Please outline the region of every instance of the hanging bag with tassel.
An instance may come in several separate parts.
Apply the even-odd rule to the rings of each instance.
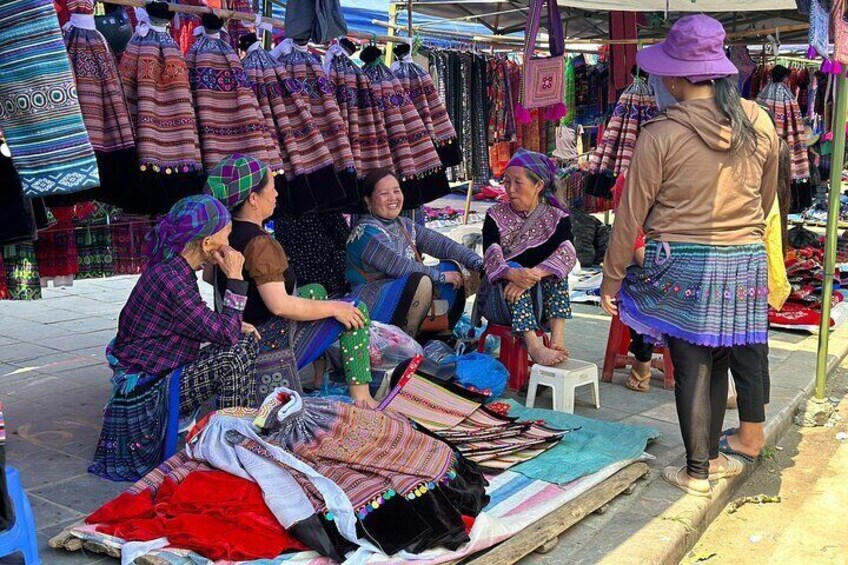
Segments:
[[[519,123],[530,123],[531,117],[529,110],[536,108],[547,108],[545,115],[546,120],[560,120],[567,112],[563,102],[564,80],[564,41],[562,24],[556,0],[531,0],[530,11],[525,32],[523,77],[519,103],[516,108],[515,115]],[[547,3],[550,57],[533,57],[543,8]]]

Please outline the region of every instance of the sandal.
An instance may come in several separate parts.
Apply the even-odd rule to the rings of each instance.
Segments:
[[[740,458],[746,463],[751,464],[755,464],[757,460],[758,456],[752,456],[735,450],[729,446],[727,436],[720,438],[719,445],[719,452],[728,455]]]
[[[709,474],[709,480],[714,481],[733,477],[742,473],[745,469],[745,464],[736,457],[724,454],[723,455],[726,463],[726,467],[724,470]]]
[[[693,487],[689,482],[684,482],[681,478],[681,474],[687,474],[687,466],[678,467],[670,466],[663,469],[662,477],[670,484],[682,490],[688,494],[695,496],[709,498],[712,496],[712,488],[706,480],[706,490]]]
[[[650,391],[650,381],[652,374],[650,370],[644,374],[640,375],[634,368],[631,368],[630,374],[628,379],[625,383],[626,388],[635,392],[646,393]],[[631,384],[631,380],[635,380],[638,384],[635,385]]]

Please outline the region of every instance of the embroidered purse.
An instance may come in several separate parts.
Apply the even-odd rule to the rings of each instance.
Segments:
[[[564,116],[567,111],[563,102],[564,82],[564,42],[562,24],[557,4],[554,0],[547,0],[550,57],[534,57],[535,46],[545,0],[532,0],[525,33],[523,77],[519,103],[516,108],[515,115],[517,122],[527,124],[532,120],[529,110],[535,108],[549,107],[544,116],[549,120],[558,120]]]

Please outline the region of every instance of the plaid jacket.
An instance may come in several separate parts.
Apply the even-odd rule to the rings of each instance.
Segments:
[[[154,374],[163,374],[197,359],[202,343],[228,346],[236,343],[241,335],[242,314],[246,300],[247,283],[243,281],[229,280],[224,299],[224,308],[220,315],[209,308],[201,297],[194,271],[182,256],[178,255],[171,259],[149,267],[139,279],[120,315],[118,333],[113,351],[114,356],[129,369]]]

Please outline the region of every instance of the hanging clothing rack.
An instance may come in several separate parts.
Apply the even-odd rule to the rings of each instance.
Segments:
[[[232,19],[252,24],[256,23],[258,15],[226,9],[215,9],[204,6],[192,6],[167,2],[171,12],[201,15],[205,13],[211,13],[225,20]],[[407,43],[407,39],[403,38],[369,34],[351,31],[347,35],[353,38],[391,43]],[[112,4],[143,8],[151,1],[148,0],[108,0]],[[277,19],[261,15],[261,21],[279,29],[285,29],[285,23]]]

